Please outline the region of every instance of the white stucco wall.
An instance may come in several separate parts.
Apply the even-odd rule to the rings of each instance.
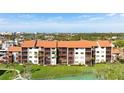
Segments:
[[[76,49],[75,47],[74,52],[74,64],[85,64],[85,48],[78,48]],[[76,54],[77,51],[78,54]],[[83,52],[83,54],[80,53]]]
[[[95,62],[98,63],[105,62],[106,60],[106,48],[104,47],[105,48],[101,48],[100,46],[97,48],[95,48]],[[99,52],[100,53],[97,52],[98,50]]]
[[[51,65],[56,65],[56,60],[57,62],[56,57],[56,53],[57,55],[56,50],[58,49],[54,48],[51,48],[50,50],[51,54],[50,52],[51,58],[50,57],[51,61]],[[52,54],[52,52],[55,52],[55,54]]]
[[[33,63],[34,64],[39,64],[38,53],[39,53],[39,49],[34,48],[30,49],[29,47],[28,52],[28,61]],[[37,58],[34,57],[37,56]],[[35,53],[36,51],[36,55]]]
[[[19,52],[14,52],[12,53],[14,60],[14,62],[18,62],[17,58],[18,56],[17,57],[18,53]]]

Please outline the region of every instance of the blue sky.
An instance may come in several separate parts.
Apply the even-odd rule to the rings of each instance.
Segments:
[[[0,32],[6,32],[4,31],[15,32],[52,32],[88,32],[86,33],[95,32],[124,32],[124,14],[120,13],[0,13]]]

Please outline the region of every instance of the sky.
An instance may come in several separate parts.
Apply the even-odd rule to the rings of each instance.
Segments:
[[[124,32],[124,14],[120,13],[0,13],[0,32],[40,32],[47,33],[62,32],[66,33],[70,32],[79,33],[87,33],[98,32],[102,33],[115,32]]]

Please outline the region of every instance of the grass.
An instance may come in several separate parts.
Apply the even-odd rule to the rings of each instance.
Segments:
[[[82,72],[82,68],[84,67],[78,66],[44,66],[46,67],[42,66],[38,66],[34,65],[33,67],[32,65],[32,79],[51,79],[67,76],[76,75],[80,75]]]
[[[16,69],[20,71],[20,73],[24,73],[24,67],[22,65],[14,64],[0,64],[0,70],[1,68],[0,72],[3,72],[2,69]],[[11,80],[15,78],[17,74],[17,72],[15,71],[7,71],[7,70],[1,75],[0,76],[0,80]]]
[[[84,74],[88,72],[92,72],[95,73],[98,79],[113,80],[124,80],[124,64],[96,64],[96,65],[92,67],[78,66],[48,66],[32,65],[25,65],[27,66],[15,64],[15,66],[11,65],[13,64],[8,65],[8,66],[4,64],[0,64],[0,68],[13,68],[17,69],[21,72],[22,76],[24,73],[31,73],[31,79],[52,79],[64,77],[73,76],[79,76]],[[5,72],[4,74],[0,76],[0,79],[12,79],[14,75],[13,76],[13,72]]]
[[[99,64],[100,65],[96,65],[94,69],[96,70],[97,77],[102,78],[102,77],[106,80],[124,80],[124,64],[107,64],[103,65]]]
[[[16,72],[14,71],[5,71],[5,73],[0,76],[0,80],[10,80],[14,79],[15,75],[16,77]]]
[[[25,65],[27,66],[16,64],[0,64],[0,69],[4,68],[3,69],[5,68],[10,69],[16,69],[20,71],[20,73],[23,73],[26,68],[31,67],[31,65]]]

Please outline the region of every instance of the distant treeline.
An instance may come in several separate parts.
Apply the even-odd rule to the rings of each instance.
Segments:
[[[27,40],[34,39],[49,40],[47,39],[56,40],[84,40],[82,39],[87,40],[112,40],[112,37],[116,37],[117,40],[123,40],[124,38],[124,33],[23,33],[25,34],[21,35],[23,38]],[[5,38],[8,39],[20,38],[20,36],[18,35],[13,36],[12,34],[12,36],[6,35],[5,34]]]
[[[27,34],[27,36],[25,33],[24,37],[28,39],[34,38],[35,39],[41,39],[45,40],[51,38],[53,39],[51,40],[83,40],[81,39],[90,40],[99,40],[97,39],[104,40],[109,40],[110,39],[111,41],[112,37],[117,37],[117,39],[122,40],[120,39],[124,39],[124,33],[38,33],[36,34],[29,34],[31,35]],[[48,36],[47,38],[45,37]]]

